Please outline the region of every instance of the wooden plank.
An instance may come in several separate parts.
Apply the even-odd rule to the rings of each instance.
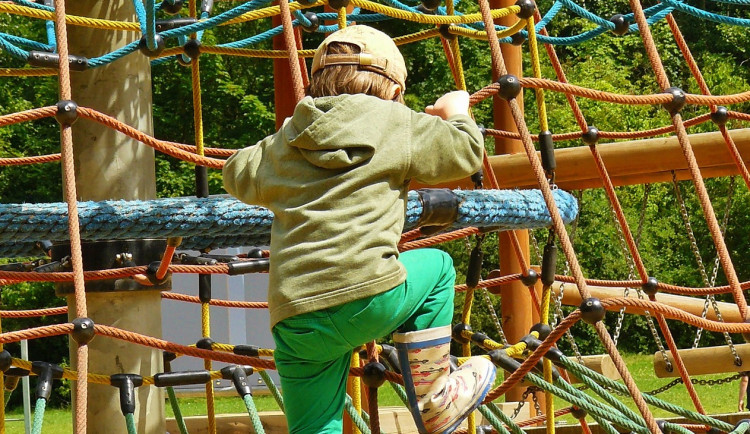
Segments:
[[[727,414],[709,415],[712,417],[730,424],[734,425],[742,419],[750,418],[750,413],[731,413]],[[580,434],[582,431],[579,424],[556,424],[555,429],[555,434]],[[606,431],[593,422],[588,417],[587,422],[592,434],[606,434]],[[542,427],[522,428],[527,434],[546,434],[546,427]],[[659,420],[665,420],[672,423],[695,424],[695,422],[691,422],[683,418],[668,418],[664,419],[660,418]],[[704,434],[705,430],[697,431],[697,432]]]
[[[700,317],[702,313],[705,297],[694,297],[684,296],[662,293],[656,294],[656,301],[687,312]],[[718,302],[717,304],[721,313],[723,320],[730,323],[739,323],[744,322],[735,303]],[[615,297],[624,297],[624,288],[613,288],[591,285],[587,285],[592,297],[596,297],[602,300]],[[576,285],[569,283],[564,283],[565,288],[562,303],[571,306],[579,306],[582,301]],[[713,321],[718,321],[718,317],[713,309],[709,307],[706,318]],[[644,310],[636,307],[628,307],[625,312],[629,313],[644,314]],[[555,282],[552,286],[552,290],[555,295],[559,295],[561,282]],[[638,298],[635,290],[631,290],[627,296],[631,298]],[[612,308],[611,311],[619,311],[619,308]]]
[[[737,353],[744,362],[742,366],[737,366],[734,362],[734,357],[728,346],[720,346],[677,350],[684,363],[687,370],[690,375],[703,375],[708,374],[740,372],[750,370],[750,343],[734,345]],[[675,367],[672,372],[667,371],[665,362],[661,354],[658,352],[654,354],[654,368],[657,378],[676,377],[680,375]],[[674,359],[671,353],[667,352],[667,357],[670,362],[674,363]]]
[[[612,380],[620,380],[621,377],[614,364],[611,358],[608,354],[603,355],[589,355],[581,357],[584,366],[607,377]],[[580,379],[575,376],[572,372],[568,372],[570,376],[571,383],[581,383]],[[578,357],[570,357],[571,360],[579,362]]]
[[[614,185],[618,186],[662,182],[671,182],[673,170],[679,180],[691,179],[682,151],[675,137],[669,137],[627,141],[612,143],[602,143],[597,146]],[[556,150],[556,185],[566,190],[576,190],[603,187],[588,145]],[[738,171],[719,132],[692,134],[689,137],[703,177],[707,178],[737,175]],[[530,168],[530,164],[525,154],[489,156],[490,162],[501,188],[538,188],[537,182]],[[730,134],[745,162],[750,164],[750,128],[731,130]],[[440,187],[463,188],[472,188],[469,178],[463,180],[439,185]],[[415,183],[410,187],[419,188],[424,186]]]
[[[417,434],[417,429],[410,413],[406,407],[382,407],[380,411],[380,424],[382,433],[401,434]],[[255,433],[247,413],[237,414],[217,415],[216,420],[217,434],[242,434]],[[280,411],[259,412],[259,415],[266,434],[284,434],[288,432],[284,414]],[[191,434],[208,434],[207,416],[193,416],[184,418],[187,429]],[[518,403],[514,402],[497,404],[504,413],[510,416],[516,408]],[[174,418],[168,418],[166,422],[166,431],[172,433],[180,432]],[[530,405],[525,405],[519,413],[516,420],[525,420],[529,418],[529,411]],[[477,425],[486,425],[490,424],[477,412]],[[461,426],[466,428],[466,421]]]

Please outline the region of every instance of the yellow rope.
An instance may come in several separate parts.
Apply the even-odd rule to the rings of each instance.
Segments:
[[[137,32],[141,31],[139,24],[134,22],[124,22],[90,18],[71,15],[66,15],[65,20],[67,24],[99,29],[132,31]],[[41,10],[9,3],[0,3],[0,12],[5,12],[28,17],[54,21],[54,13],[49,11]]]
[[[204,154],[203,126],[202,121],[202,105],[200,81],[199,57],[191,60],[192,72],[192,86],[193,96],[194,118],[196,153],[202,157]]]
[[[236,346],[231,344],[217,343],[212,343],[212,350],[215,351],[233,353]],[[269,349],[258,349],[258,356],[272,357],[275,350]]]
[[[362,414],[362,409],[361,392],[360,381],[359,377],[354,377],[350,376],[349,379],[351,385],[353,405],[357,413],[361,416]],[[359,368],[360,364],[360,359],[358,351],[353,351],[351,361],[351,367],[355,368]],[[357,424],[352,423],[352,434],[360,434],[360,431],[356,425]]]
[[[535,31],[533,18],[529,18],[527,21],[527,27],[529,38],[529,46],[531,55],[533,71],[535,78],[541,78],[541,69],[537,41]],[[537,87],[535,91],[537,106],[538,107],[540,124],[541,131],[548,131],[548,124],[546,108],[543,89]]]
[[[9,76],[15,76],[19,77],[24,76],[54,76],[58,73],[57,69],[51,68],[0,68],[0,76],[8,77]]]
[[[339,29],[343,29],[347,27],[347,14],[346,7],[343,7],[338,10],[338,23]]]
[[[141,32],[139,23],[98,19],[91,18],[72,15],[66,15],[66,24],[109,30],[120,30],[136,32]],[[13,4],[7,3],[0,3],[0,12],[6,12],[22,16],[47,20],[54,20],[54,13],[47,11]],[[219,24],[221,26],[246,22],[269,17],[279,15],[280,11],[279,6],[272,6],[253,11],[247,12],[235,18]],[[325,4],[324,0],[320,0],[311,4],[301,4],[297,2],[290,3],[290,10],[292,11],[320,6]]]
[[[427,39],[434,37],[439,36],[439,29],[433,28],[414,33],[393,38],[394,43],[397,45],[403,45]]]
[[[529,40],[529,46],[533,71],[535,78],[541,78],[541,71],[539,49],[537,42],[533,17],[527,18],[527,28]],[[545,411],[547,416],[546,427],[547,434],[555,434],[554,402],[554,395],[549,391],[545,391]],[[548,131],[549,128],[543,90],[540,88],[536,88],[535,93],[541,131]],[[543,287],[541,320],[542,324],[549,325],[549,312],[550,308],[551,290],[548,286]],[[543,361],[543,372],[545,381],[552,384],[552,365],[551,361],[545,358]]]
[[[106,375],[89,373],[87,377],[87,381],[94,384],[111,385],[110,376]],[[23,359],[12,358],[12,366],[29,371],[29,375],[37,375],[31,372],[32,362]],[[62,378],[65,379],[75,381],[77,380],[77,371],[67,368],[63,368]],[[218,370],[209,371],[209,374],[211,381],[223,378],[222,372]],[[154,385],[154,376],[143,376],[143,385]]]
[[[447,31],[451,34],[468,37],[474,39],[487,41],[487,32],[468,28],[450,25]],[[497,31],[498,38],[503,38],[515,34],[526,26],[526,20],[518,20],[514,25],[504,30]]]
[[[278,6],[272,6],[252,11],[247,12],[237,17],[220,24],[221,25],[228,25],[252,21],[262,18],[266,18],[280,14],[280,7]],[[309,4],[302,4],[298,2],[292,2],[288,4],[291,12],[298,10],[311,8],[326,4],[325,0],[320,0]]]
[[[468,23],[481,22],[482,18],[480,13],[476,13],[458,16],[426,15],[397,9],[372,2],[368,0],[352,0],[350,4],[395,18],[406,20],[423,24],[443,24],[460,23],[464,24]],[[500,18],[516,13],[521,10],[519,6],[513,6],[506,8],[491,10],[493,20]]]

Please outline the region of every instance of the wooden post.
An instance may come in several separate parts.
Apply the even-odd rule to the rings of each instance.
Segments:
[[[78,200],[135,199],[151,199],[155,197],[154,150],[106,126],[80,119],[73,127],[74,155]],[[99,110],[149,135],[153,132],[151,96],[150,60],[138,52],[105,66],[71,74],[72,96],[78,105]],[[97,324],[105,324],[155,337],[161,337],[161,299],[159,290],[142,290],[114,293],[114,285],[101,292],[89,293],[90,287],[87,282],[87,303],[89,317]],[[104,374],[130,373],[150,376],[163,371],[161,351],[98,336],[89,343],[89,373]],[[87,424],[89,433],[127,433],[120,407],[118,389],[108,385],[90,384],[88,390]],[[108,53],[137,39],[139,34],[122,31],[100,30],[79,26],[68,26],[70,54],[92,58]],[[139,432],[165,432],[164,397],[162,389],[150,386],[137,388],[135,419]],[[138,22],[131,1],[70,0],[66,4],[68,14],[117,21]],[[69,296],[70,318],[75,318],[74,297]],[[71,360],[75,367],[76,344],[71,340]]]
[[[528,288],[520,282],[514,282],[500,287],[502,322],[504,333],[510,342],[514,343],[527,334],[530,328],[535,323],[534,310]],[[519,264],[509,233],[501,232],[499,238],[499,268],[503,274],[524,273]],[[494,127],[501,130],[517,132],[516,126],[511,114],[507,102],[495,96],[493,100]],[[522,62],[521,47],[503,44],[501,50],[508,73],[520,78],[522,74]],[[524,149],[522,143],[518,140],[495,138],[495,154],[510,154],[523,153]],[[529,244],[528,231],[514,231],[526,260],[529,264]],[[523,387],[516,387],[505,393],[506,401],[519,401],[524,391]],[[490,0],[490,5],[492,9],[513,6],[515,0]],[[511,27],[518,18],[514,15],[495,20],[497,24]],[[523,97],[521,93],[516,99],[523,108]],[[491,77],[495,80],[499,77]]]

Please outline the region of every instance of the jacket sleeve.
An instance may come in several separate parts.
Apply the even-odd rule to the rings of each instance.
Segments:
[[[457,115],[445,120],[435,116],[423,113],[413,112],[411,123],[412,131],[407,176],[425,184],[435,184],[464,178],[473,174],[479,170],[482,164],[484,149],[484,139],[476,124],[470,117],[463,115]]]
[[[258,171],[261,166],[263,158],[266,139],[253,146],[242,149],[227,159],[222,171],[223,181],[224,187],[228,193],[245,203],[264,206],[260,193],[261,189]]]

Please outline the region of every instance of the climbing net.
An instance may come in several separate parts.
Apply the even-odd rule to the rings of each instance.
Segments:
[[[148,217],[149,234],[168,239],[162,258],[155,266],[130,266],[126,257],[117,268],[84,272],[81,241],[143,236],[137,229],[102,228],[94,210],[117,215],[112,203],[77,203],[71,127],[79,118],[105,125],[165,154],[207,169],[219,169],[232,150],[204,147],[201,111],[200,57],[207,54],[288,59],[294,100],[302,99],[307,78],[298,59],[312,56],[313,50],[303,49],[300,28],[323,34],[351,24],[407,19],[426,29],[394,38],[398,45],[439,37],[457,89],[467,89],[460,47],[461,37],[487,41],[492,65],[492,83],[471,94],[472,105],[495,97],[513,122],[513,129],[485,129],[487,136],[520,141],[535,191],[506,203],[492,195],[488,204],[468,207],[464,196],[456,214],[465,217],[449,232],[430,236],[420,228],[420,202],[412,195],[410,205],[412,229],[403,235],[401,251],[471,237],[476,239],[465,283],[455,289],[466,294],[461,322],[454,330],[454,338],[463,345],[463,357],[470,356],[472,342],[510,374],[490,393],[480,410],[495,431],[519,433],[525,427],[545,421],[549,433],[557,416],[571,411],[588,433],[587,419],[596,421],[606,432],[687,432],[715,430],[742,433],[749,424],[732,425],[706,415],[666,321],[677,320],[707,330],[724,333],[750,333],[744,292],[750,285],[737,276],[686,128],[713,121],[728,149],[734,170],[750,189],[750,175],[727,124],[750,121],[750,114],[726,107],[750,102],[750,90],[728,95],[713,95],[677,24],[673,13],[741,28],[750,28],[750,19],[711,12],[678,0],[665,0],[644,9],[638,0],[629,0],[631,12],[604,19],[570,0],[556,0],[543,15],[531,0],[520,0],[512,6],[493,8],[487,0],[478,0],[478,12],[459,12],[451,0],[442,6],[426,0],[421,6],[392,0],[376,3],[368,0],[283,2],[271,7],[265,0],[252,0],[213,14],[213,1],[132,2],[137,22],[116,21],[66,14],[64,0],[0,2],[0,11],[49,22],[47,43],[0,32],[0,46],[9,56],[27,63],[28,67],[0,69],[0,76],[58,76],[60,88],[58,104],[0,116],[1,127],[55,116],[61,128],[61,153],[0,159],[0,166],[62,162],[66,204],[43,210],[45,223],[58,220],[42,233],[30,234],[40,210],[13,206],[3,210],[2,251],[7,258],[26,256],[38,246],[48,253],[50,246],[35,240],[70,241],[70,259],[52,262],[45,258],[11,264],[0,271],[0,286],[23,281],[73,282],[75,306],[71,323],[0,333],[0,344],[57,335],[71,335],[77,345],[76,371],[12,357],[7,351],[0,352],[1,381],[33,373],[41,384],[33,428],[40,433],[50,382],[58,377],[77,381],[75,432],[86,432],[87,383],[112,384],[120,389],[122,407],[129,432],[135,432],[133,389],[145,386],[166,387],[172,397],[174,385],[207,384],[209,431],[215,432],[212,380],[219,378],[233,379],[258,432],[262,430],[242,366],[251,366],[263,375],[273,367],[272,350],[211,342],[208,315],[209,306],[265,309],[265,303],[235,302],[212,299],[208,290],[195,297],[164,293],[162,297],[201,304],[203,338],[197,345],[181,345],[90,321],[83,283],[109,279],[130,279],[145,286],[159,286],[170,273],[233,274],[266,271],[271,253],[259,250],[227,259],[205,255],[198,261],[176,253],[185,237],[187,247],[226,247],[264,243],[271,216],[258,209],[226,211],[230,204],[212,204],[211,198],[189,200],[181,205],[208,216],[227,215],[234,224],[206,218],[205,226],[183,227],[155,212],[165,204],[152,203],[133,220]],[[717,286],[707,277],[705,287],[691,288],[657,281],[645,266],[602,154],[601,139],[640,139],[665,135],[673,136],[688,165],[684,175],[693,182],[727,285]],[[177,61],[191,67],[195,116],[195,146],[160,140],[102,112],[74,103],[69,74],[108,65],[139,50],[155,64]],[[607,197],[632,273],[626,281],[586,279],[565,226],[577,212],[575,201],[556,188],[565,166],[556,167],[555,143],[583,140]],[[660,92],[653,94],[626,95],[569,84],[555,48],[580,43],[607,33],[639,35]],[[674,365],[693,402],[696,411],[679,408],[639,390],[603,321],[605,310],[627,310],[641,312],[656,320]],[[497,342],[469,327],[475,292],[518,281],[527,287],[542,320],[530,334],[515,342]],[[127,341],[165,351],[165,372],[154,375],[88,373],[88,343],[95,335]],[[551,226],[539,273],[533,272],[515,231],[505,232],[521,271],[481,279],[481,241],[489,231]],[[387,346],[370,343],[361,356],[355,352],[351,375],[363,377],[370,398],[368,412],[362,412],[357,386],[346,408],[361,432],[379,432],[376,389],[387,380],[399,391],[399,373],[383,369],[392,353]],[[669,113],[670,124],[647,130],[630,132],[602,131],[590,125],[578,103],[580,98],[625,105],[662,106]],[[607,378],[557,351],[556,344],[581,319],[592,326],[622,378],[622,383]],[[67,25],[133,33],[132,42],[90,59],[68,52]],[[701,92],[693,94],[671,86],[651,28],[665,21]],[[499,411],[494,402],[524,379],[547,394],[545,414],[525,421],[514,420]],[[658,292],[703,297],[715,305],[714,295],[731,294],[739,321],[707,319],[656,300]],[[204,31],[278,16],[281,24],[250,38],[212,45],[200,43]],[[578,126],[573,132],[551,133],[544,94],[563,93]],[[527,44],[534,76],[520,77],[511,74],[500,44]],[[575,284],[579,308],[551,324],[551,310],[559,307],[552,292],[558,283]],[[588,29],[574,36],[551,36],[546,29],[564,11],[589,21]],[[518,98],[524,88],[533,91],[540,134],[531,134]],[[169,372],[169,363],[177,354],[205,359],[204,372]],[[493,192],[502,186],[485,155],[483,177],[474,177],[475,188]],[[592,297],[593,286],[636,288],[644,297]],[[687,425],[655,420],[648,405],[659,407],[693,422]],[[0,318],[63,314],[67,308],[1,312]],[[283,37],[284,49],[270,50],[247,48],[276,36]],[[554,78],[542,78],[540,42],[554,70]],[[568,382],[568,373],[582,380],[600,399],[582,393]],[[704,114],[683,120],[684,106],[706,107]],[[501,211],[520,204],[534,212],[507,216]],[[638,411],[631,410],[614,395],[630,395]],[[556,270],[558,248],[562,253],[567,273],[559,274]],[[211,360],[238,365],[217,371],[211,369]],[[552,395],[572,404],[556,412]],[[740,11],[748,0],[722,0]],[[470,416],[468,432],[485,431]],[[531,372],[542,359],[541,375]],[[281,398],[268,381],[282,409]],[[207,226],[214,230],[206,240]]]

